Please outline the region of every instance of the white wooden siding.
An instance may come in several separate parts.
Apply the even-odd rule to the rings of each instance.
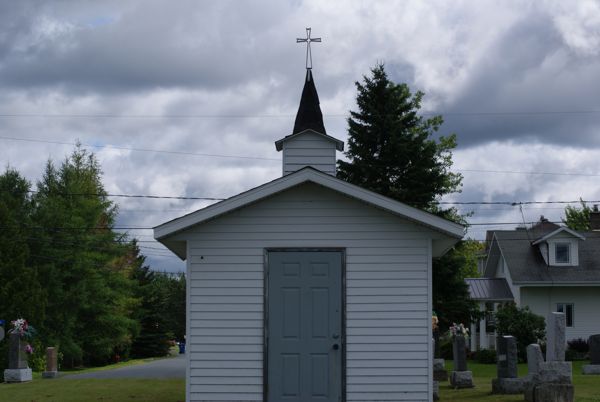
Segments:
[[[264,249],[271,247],[342,247],[346,249],[346,333],[347,401],[425,401],[429,399],[430,369],[430,275],[431,231],[397,217],[313,184],[304,184],[184,232],[178,237],[188,239],[189,295],[189,315],[188,349],[191,378],[188,397],[190,401],[263,401],[263,295]]]
[[[566,327],[566,340],[581,338],[587,339],[590,335],[600,333],[600,320],[597,319],[598,315],[598,306],[600,306],[600,291],[597,286],[561,287],[521,287],[521,306],[529,306],[534,313],[546,318],[550,312],[556,311],[557,303],[572,303],[574,306],[573,327]]]
[[[336,143],[313,133],[305,133],[285,141],[283,144],[283,176],[308,166],[310,166],[316,169],[335,176],[336,168]]]

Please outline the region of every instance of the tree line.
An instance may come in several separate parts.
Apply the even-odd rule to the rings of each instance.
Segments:
[[[102,182],[101,168],[94,154],[80,147],[76,148],[58,167],[53,161],[48,161],[41,179],[33,186],[15,169],[7,168],[0,178],[0,319],[4,319],[9,330],[11,320],[24,317],[37,329],[38,335],[34,341],[34,353],[30,361],[41,362],[46,346],[58,346],[63,368],[85,365],[100,365],[132,356],[141,357],[166,355],[171,339],[183,340],[185,332],[185,277],[168,275],[152,271],[146,264],[136,240],[114,230],[118,206],[108,198]],[[7,342],[0,342],[0,370],[7,366]]]

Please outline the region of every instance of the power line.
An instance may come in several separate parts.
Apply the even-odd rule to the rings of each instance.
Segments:
[[[0,136],[0,139],[16,141],[54,144],[63,145],[70,145],[74,146],[78,144],[87,147],[101,149],[110,149],[127,150],[137,152],[147,152],[180,155],[207,157],[228,158],[239,159],[258,160],[275,161],[280,162],[280,158],[272,158],[242,155],[211,154],[207,153],[198,153],[194,152],[170,150],[130,147],[121,146],[109,144],[103,145],[89,144],[85,144],[74,142],[69,142],[28,138],[21,138]],[[525,171],[497,170],[475,169],[454,169],[459,172],[482,173],[507,174],[542,175],[565,176],[573,176],[596,177],[600,177],[600,174],[590,173],[566,172],[547,172]]]
[[[288,118],[293,117],[296,115],[291,113],[267,114],[157,114],[125,114],[103,113],[96,114],[90,113],[1,113],[0,118],[78,118],[121,119],[243,119],[266,118]],[[591,110],[557,110],[503,111],[471,111],[467,112],[455,111],[422,111],[418,115],[427,116],[435,115],[450,116],[534,116],[600,114],[600,110],[589,109]],[[347,118],[350,114],[323,114],[324,117],[341,118]],[[396,114],[391,114],[387,115],[377,115],[382,117],[389,116],[396,116]]]
[[[556,200],[554,201],[440,201],[436,204],[443,205],[505,205],[509,206],[530,205],[555,204],[578,204],[582,202],[587,204],[600,203],[600,200]],[[206,197],[180,196],[163,196],[153,195],[131,194],[118,194],[78,193],[58,193],[58,195],[67,196],[79,196],[102,197],[142,198],[157,199],[197,200],[220,201],[226,200],[226,198]],[[28,193],[37,193],[38,191],[29,190]]]
[[[166,150],[143,148],[138,148],[119,146],[109,144],[105,145],[85,144],[81,143],[46,140],[27,138],[21,138],[0,136],[0,139],[18,141],[64,145],[73,145],[71,146],[81,145],[85,147],[114,149],[123,150],[127,150],[137,152],[146,152],[161,153],[179,155],[197,156],[206,157],[232,158],[237,159],[261,160],[274,161],[281,161],[277,158],[271,158],[252,156],[234,155],[199,153],[183,151]]]
[[[472,169],[455,169],[456,171],[463,172],[487,173],[508,174],[514,174],[537,175],[543,175],[566,176],[577,176],[596,177],[600,177],[600,174],[587,173],[565,172],[546,172],[524,171],[514,171],[494,170]]]

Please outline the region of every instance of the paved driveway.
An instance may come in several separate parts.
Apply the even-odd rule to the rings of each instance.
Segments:
[[[176,357],[161,359],[141,364],[108,370],[78,374],[69,375],[65,375],[63,379],[106,379],[113,378],[117,379],[130,378],[172,379],[173,378],[185,378],[185,355],[181,354]]]

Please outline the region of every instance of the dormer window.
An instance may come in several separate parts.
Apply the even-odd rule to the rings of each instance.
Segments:
[[[532,242],[532,246],[537,246],[544,260],[549,267],[555,266],[558,267],[575,267],[579,265],[579,243],[585,240],[585,236],[566,227],[560,227]]]
[[[558,264],[569,264],[571,261],[570,243],[566,243],[560,242],[562,243],[556,243],[555,248],[555,262]]]

